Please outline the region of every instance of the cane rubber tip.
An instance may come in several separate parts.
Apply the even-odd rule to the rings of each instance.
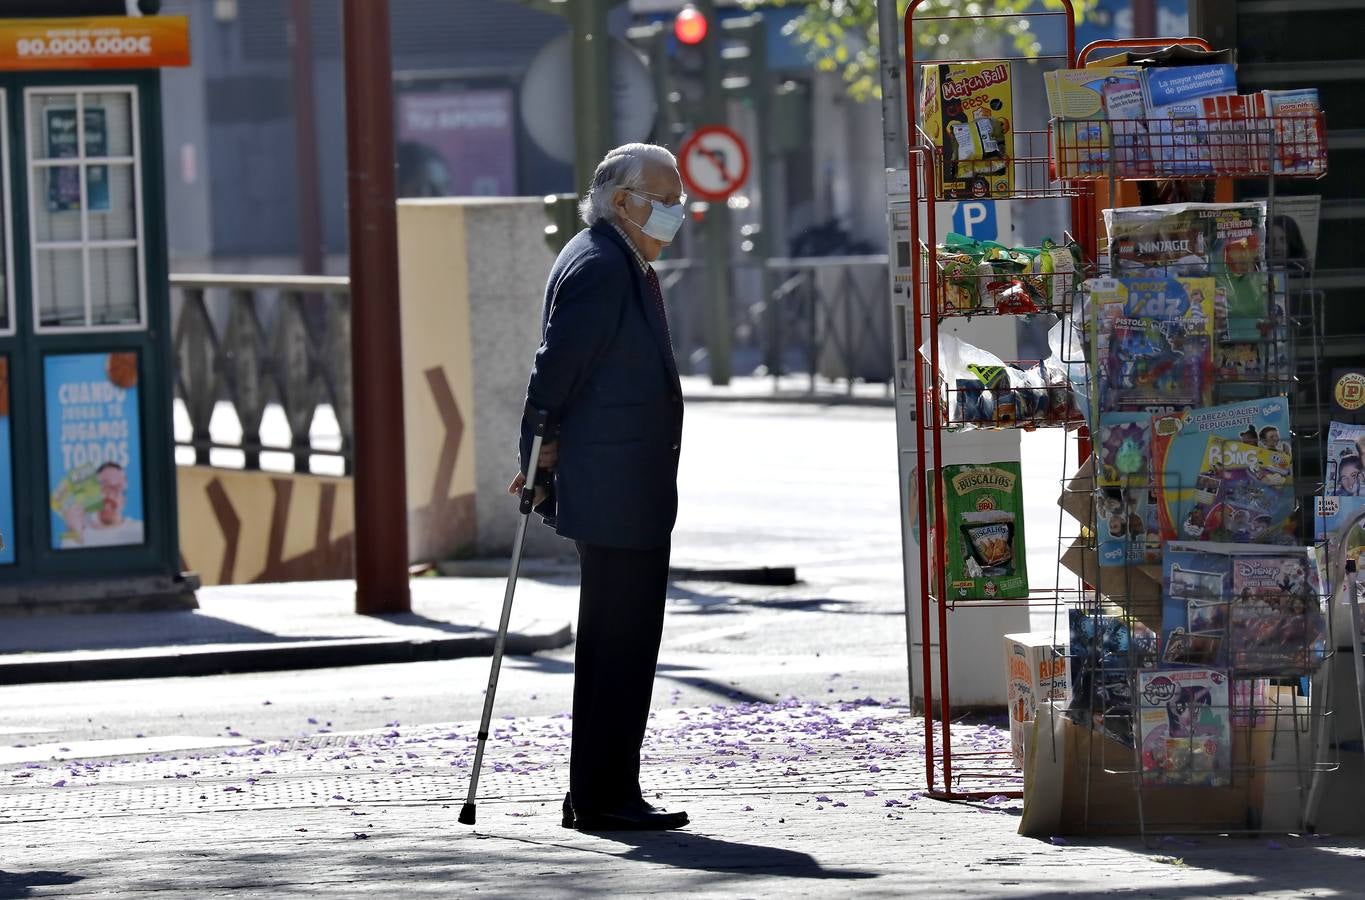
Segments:
[[[474,803],[465,803],[462,808],[458,818],[458,823],[473,826],[476,822],[476,811]]]

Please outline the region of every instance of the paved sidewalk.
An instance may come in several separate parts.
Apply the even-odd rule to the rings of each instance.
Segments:
[[[354,582],[342,581],[210,587],[199,590],[199,610],[24,617],[5,619],[0,634],[0,684],[115,678],[154,677],[375,664],[490,655],[501,612],[505,583],[502,578],[412,578],[412,613],[386,616],[354,616]],[[570,621],[576,608],[577,583],[566,576],[520,579],[508,635],[508,652],[522,654],[566,646],[573,640]]]
[[[1149,847],[1136,839],[1023,838],[1016,834],[1019,803],[998,798],[969,806],[923,798],[922,722],[899,708],[868,701],[826,705],[808,703],[663,710],[655,714],[646,746],[645,782],[671,807],[688,809],[694,825],[666,834],[581,834],[558,826],[570,724],[566,717],[500,720],[490,743],[475,828],[457,825],[474,747],[472,723],[409,729],[396,722],[376,733],[327,734],[283,744],[258,743],[214,753],[124,760],[44,761],[0,768],[0,897],[164,896],[169,897],[571,897],[582,896],[797,897],[1033,897],[1119,893],[1151,897],[1218,896],[1297,897],[1357,894],[1365,851],[1361,839],[1151,836]],[[995,727],[955,726],[957,740],[983,748],[1002,747],[1008,737]]]
[[[686,402],[706,402],[717,401],[825,404],[844,404],[892,407],[895,400],[886,384],[829,379],[817,376],[813,381],[808,374],[782,375],[776,379],[760,376],[735,376],[726,386],[714,386],[706,375],[688,375],[680,378]]]

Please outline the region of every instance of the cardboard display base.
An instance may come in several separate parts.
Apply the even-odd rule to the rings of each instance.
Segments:
[[[1226,787],[1149,785],[1139,788],[1134,750],[1095,730],[1074,723],[1065,715],[1065,704],[1041,705],[1025,746],[1025,805],[1018,833],[1028,836],[1077,835],[1160,834],[1188,832],[1295,831],[1301,827],[1301,782],[1311,778],[1311,760],[1295,758],[1295,737],[1303,748],[1309,745],[1307,733],[1295,734],[1295,718],[1269,710],[1262,726],[1233,728],[1231,784]],[[1281,708],[1290,709],[1288,696],[1280,694]]]

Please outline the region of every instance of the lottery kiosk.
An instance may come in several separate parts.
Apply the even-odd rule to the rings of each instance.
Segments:
[[[193,582],[180,575],[171,413],[173,376],[161,154],[160,67],[188,65],[188,21],[184,16],[118,16],[0,19],[0,351],[0,613],[193,607]]]

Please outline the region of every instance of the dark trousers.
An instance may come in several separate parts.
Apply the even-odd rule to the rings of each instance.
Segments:
[[[570,785],[573,802],[578,811],[604,811],[633,803],[639,799],[640,750],[648,717],[664,616],[670,546],[644,551],[590,545],[576,543],[580,560],[581,586],[575,657]]]

